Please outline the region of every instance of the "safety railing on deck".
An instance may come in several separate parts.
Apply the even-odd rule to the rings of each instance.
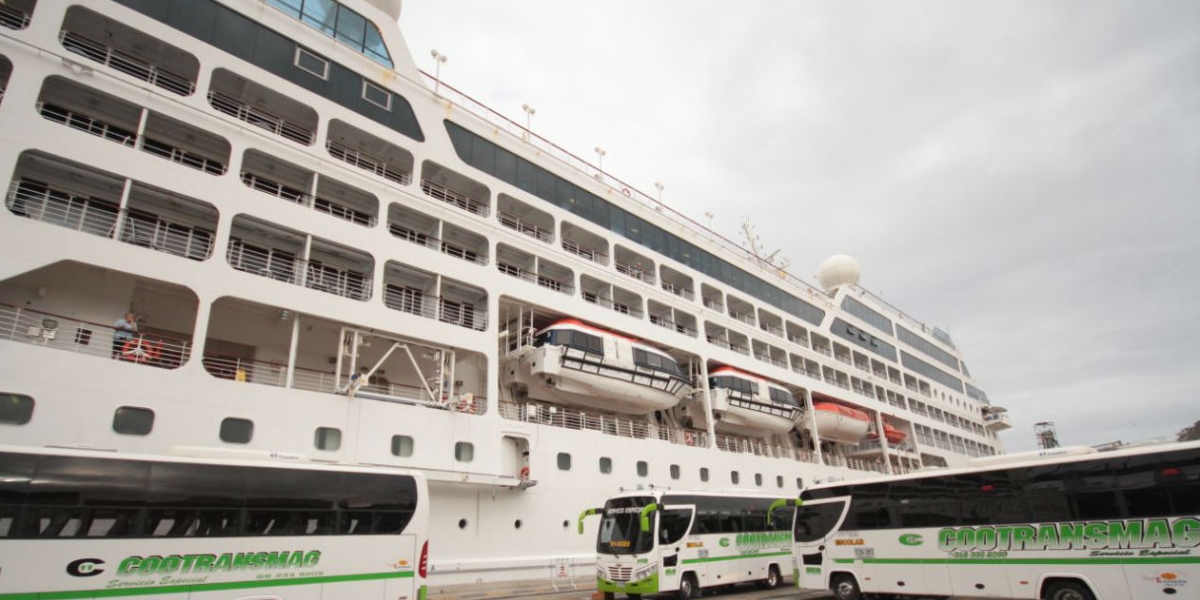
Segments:
[[[528,221],[526,221],[515,215],[498,211],[497,215],[501,225],[508,228],[543,242],[553,242],[553,232]]]
[[[30,16],[23,12],[5,4],[0,3],[0,26],[6,27],[11,29],[18,30],[25,28],[30,23]]]
[[[500,415],[506,419],[570,429],[596,431],[613,436],[642,439],[657,439],[680,445],[697,446],[707,446],[707,434],[704,432],[658,424],[629,417],[586,412],[575,408],[551,405],[530,401],[521,402],[501,401],[498,405]]]
[[[309,146],[315,138],[315,132],[301,125],[290,122],[283,118],[240,101],[230,96],[211,89],[208,95],[209,104],[218,111],[287,139]]]
[[[411,182],[411,172],[397,167],[370,154],[355,150],[331,140],[327,144],[327,149],[330,155],[359,168],[370,172],[402,185],[406,185]]]
[[[462,194],[441,186],[428,180],[422,180],[421,185],[422,190],[425,194],[448,204],[455,206],[472,214],[487,217],[489,213],[489,206]]]
[[[815,458],[809,451],[798,448],[781,446],[769,444],[761,439],[740,437],[722,434],[716,434],[716,447],[721,450],[729,452],[781,458],[787,458],[801,462],[816,464]]]
[[[195,84],[189,78],[163,69],[76,33],[63,30],[59,35],[59,39],[65,49],[176,94],[184,96],[190,95],[195,90]]]
[[[361,301],[370,300],[372,282],[370,278],[356,271],[334,267],[315,260],[307,261],[297,258],[284,258],[281,253],[267,252],[248,247],[231,238],[228,256],[229,264],[237,270],[339,296]]]
[[[608,265],[608,254],[569,240],[565,239],[562,242],[562,248],[567,251],[583,258],[601,265]]]
[[[138,364],[163,368],[177,368],[189,359],[191,341],[145,332],[131,332],[128,337],[116,331],[113,325],[84,321],[61,315],[0,303],[0,339]]]

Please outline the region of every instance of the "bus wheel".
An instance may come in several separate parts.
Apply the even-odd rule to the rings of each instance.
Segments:
[[[831,589],[834,595],[837,600],[861,600],[862,596],[861,591],[854,577],[850,574],[836,574],[831,581]],[[1068,600],[1064,598],[1054,600]]]
[[[680,582],[680,586],[677,592],[677,597],[681,600],[689,600],[692,598],[699,597],[697,593],[698,589],[694,575],[690,573],[684,575]]]
[[[779,586],[782,580],[777,566],[771,565],[768,572],[767,577],[762,583],[762,587],[769,589],[773,589]]]
[[[1094,600],[1094,597],[1088,588],[1080,582],[1067,580],[1054,582],[1047,586],[1043,599],[1046,600]]]

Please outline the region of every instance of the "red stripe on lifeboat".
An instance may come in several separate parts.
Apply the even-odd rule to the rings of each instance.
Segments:
[[[813,404],[815,409],[840,414],[859,421],[869,422],[869,416],[863,411],[830,402],[818,402]]]

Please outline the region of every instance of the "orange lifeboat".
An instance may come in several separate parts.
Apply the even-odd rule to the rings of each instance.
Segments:
[[[831,441],[852,444],[858,444],[866,435],[869,427],[870,419],[866,412],[836,403],[830,402],[814,402],[814,415],[819,437],[824,441]]]
[[[906,439],[907,435],[904,431],[900,430],[885,422],[884,425],[884,436],[889,444],[898,444],[902,442]],[[869,439],[878,439],[878,434],[873,431],[868,434]]]

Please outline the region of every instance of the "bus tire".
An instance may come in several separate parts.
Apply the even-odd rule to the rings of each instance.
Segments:
[[[1048,583],[1044,589],[1043,600],[1094,600],[1094,596],[1086,584],[1075,580],[1057,580]]]
[[[689,600],[698,597],[698,587],[694,573],[685,573],[681,580],[679,588],[677,592],[677,597],[681,600]]]
[[[854,576],[846,573],[838,573],[833,576],[831,580],[831,590],[836,600],[862,600],[862,594],[858,584]]]
[[[762,581],[761,586],[767,589],[773,589],[779,586],[783,582],[777,565],[770,565],[766,579]]]

